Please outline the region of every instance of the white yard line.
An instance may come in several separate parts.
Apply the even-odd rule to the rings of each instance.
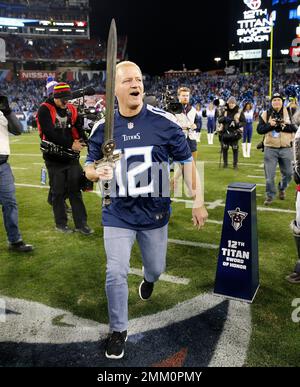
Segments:
[[[294,214],[297,212],[294,210],[289,210],[273,208],[265,207],[257,207],[257,210],[263,212],[270,212],[287,213]]]
[[[168,239],[168,242],[172,244],[182,245],[187,246],[204,248],[209,249],[215,250],[219,248],[219,245],[205,243],[186,241],[184,240]]]
[[[159,279],[161,281],[163,281],[175,284],[187,285],[190,283],[190,279],[182,277],[171,276],[166,274],[162,274]],[[144,276],[143,270],[142,269],[130,268],[129,273],[130,274],[139,276],[143,278]]]
[[[293,210],[288,210],[275,208],[263,207],[257,207],[257,211],[268,212],[289,213],[293,214],[296,212]],[[19,183],[15,183],[16,188],[17,187],[31,188],[44,189],[48,189],[51,188],[47,185],[35,185]],[[172,200],[176,203],[186,203],[192,205],[193,202],[189,200],[173,199]],[[209,204],[213,205],[217,202],[221,203],[217,206],[220,207],[225,207],[225,205],[222,200],[218,200],[220,201],[211,202],[207,202],[207,208],[209,208]],[[222,224],[224,222],[213,221],[209,221],[212,223],[218,224]],[[88,193],[99,194],[98,192],[94,191]],[[197,246],[202,247],[198,244],[194,245]],[[183,243],[179,243],[177,244],[181,244]],[[260,185],[263,186],[265,185]],[[213,246],[215,245],[210,245]]]
[[[260,166],[260,164],[252,163],[240,163],[239,161],[238,165],[245,166],[261,167]],[[217,161],[202,161],[206,164],[219,164],[219,162]]]
[[[50,189],[50,186],[44,185],[34,185],[19,183],[15,183],[15,186],[18,187],[30,188],[43,189]]]
[[[249,175],[246,177],[250,178],[257,179],[265,179],[265,176],[258,176]]]
[[[22,153],[13,153],[9,156],[14,156],[29,157],[42,157],[42,154],[40,153],[36,154]]]

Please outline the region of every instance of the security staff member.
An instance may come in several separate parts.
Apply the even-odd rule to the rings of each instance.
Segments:
[[[75,230],[85,235],[89,235],[94,232],[87,224],[87,215],[80,189],[80,183],[83,171],[79,161],[80,152],[83,148],[87,139],[83,130],[76,108],[68,102],[72,97],[70,86],[65,83],[59,83],[54,86],[53,97],[48,98],[39,108],[37,116],[38,127],[42,143],[43,154],[49,175],[50,185],[52,193],[52,205],[56,226],[56,230],[66,233],[74,232],[67,226],[67,215],[65,205],[65,197],[68,196],[71,205],[73,218],[75,225]]]
[[[20,122],[10,108],[8,102],[7,97],[3,96],[0,96],[0,204],[2,207],[4,225],[9,243],[9,250],[20,252],[31,252],[33,249],[33,245],[25,244],[20,233],[18,223],[18,208],[15,195],[15,190],[14,179],[8,160],[10,154],[9,137],[9,133],[16,135],[20,135],[23,130]]]

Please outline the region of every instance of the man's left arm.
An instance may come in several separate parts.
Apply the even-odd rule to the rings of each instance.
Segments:
[[[193,159],[192,161],[184,164],[183,173],[184,181],[193,200],[192,219],[194,226],[198,228],[198,230],[205,225],[205,223],[208,217],[208,213],[205,206],[204,201],[204,193],[203,188],[199,174],[195,163]]]
[[[208,214],[204,204],[204,194],[199,175],[195,164],[192,157],[188,144],[184,135],[181,129],[176,125],[171,125],[169,129],[170,131],[170,140],[169,144],[170,148],[170,156],[173,158],[174,162],[177,162],[183,165],[183,174],[185,183],[187,186],[191,196],[194,200],[192,213],[194,225],[200,229],[204,224],[208,216]]]

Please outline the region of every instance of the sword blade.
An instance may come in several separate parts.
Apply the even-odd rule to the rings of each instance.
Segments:
[[[117,57],[117,35],[116,24],[114,19],[112,19],[110,27],[108,40],[107,47],[107,52],[106,75],[106,109],[105,120],[104,139],[106,143],[109,140],[113,140],[114,128],[114,113],[115,91],[116,63]]]

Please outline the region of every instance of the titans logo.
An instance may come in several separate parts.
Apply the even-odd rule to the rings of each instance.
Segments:
[[[248,216],[248,213],[244,212],[241,211],[240,208],[238,208],[234,211],[228,211],[228,213],[232,221],[232,227],[237,231],[242,227],[244,219]]]
[[[255,10],[259,9],[261,6],[261,0],[244,0],[244,2],[250,9]]]

